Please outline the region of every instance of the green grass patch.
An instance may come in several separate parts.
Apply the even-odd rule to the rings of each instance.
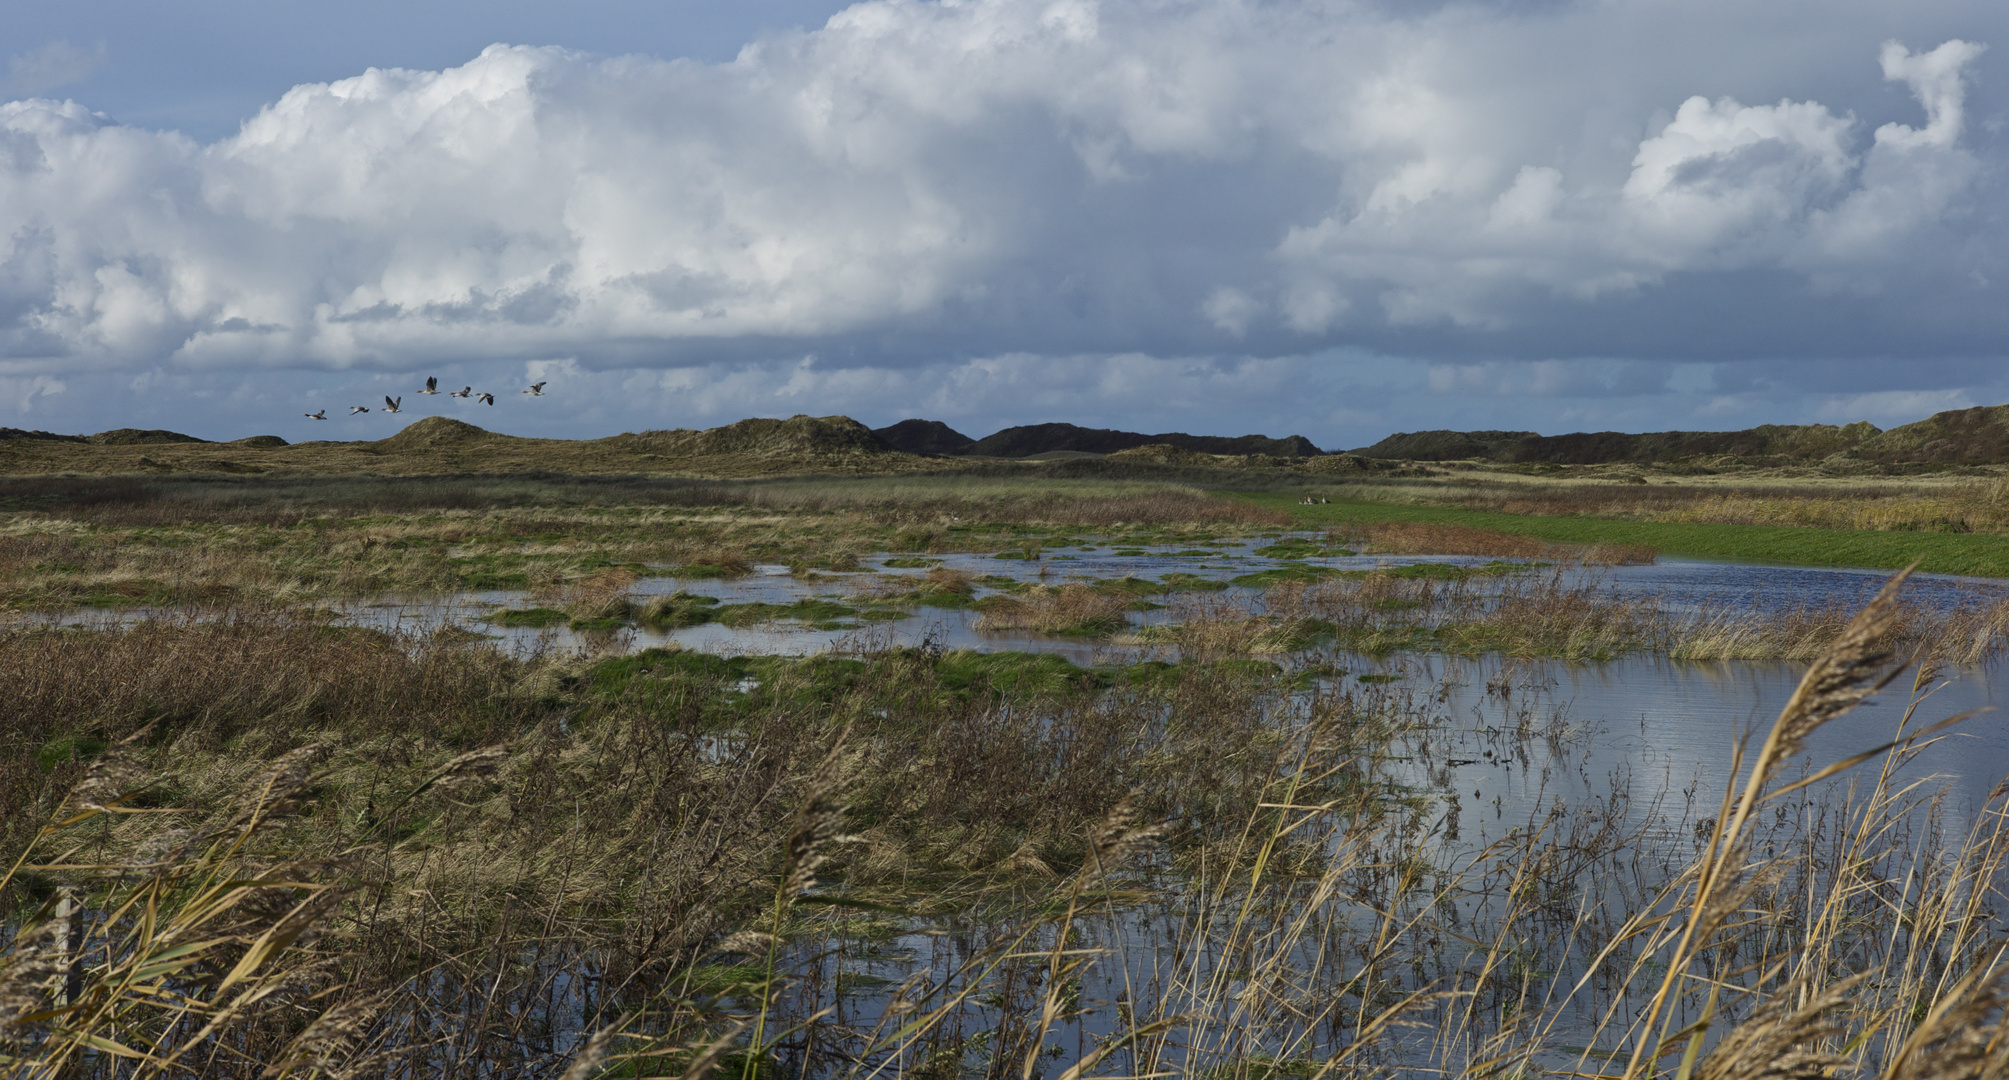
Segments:
[[[1260,571],[1239,575],[1230,579],[1231,584],[1248,587],[1264,587],[1287,582],[1311,583],[1342,576],[1342,572],[1334,568],[1297,563],[1292,563]]]
[[[1119,578],[1095,579],[1087,583],[1099,591],[1132,595],[1141,597],[1160,594],[1166,591],[1166,586],[1162,583],[1130,575]]]
[[[1458,508],[1343,500],[1308,506],[1294,503],[1289,494],[1239,494],[1256,505],[1285,511],[1305,526],[1322,527],[1388,521],[1433,523],[1474,527],[1556,542],[1580,544],[1611,543],[1645,545],[1667,554],[1804,565],[1898,569],[1918,560],[1921,571],[2009,578],[2009,537],[1984,534],[1854,530],[1783,526],[1623,521],[1579,516],[1516,515]]]
[[[497,610],[483,620],[492,624],[507,627],[542,628],[568,624],[571,618],[565,612],[546,608]]]
[[[1161,575],[1160,582],[1164,591],[1211,592],[1227,590],[1229,582],[1184,572],[1174,572]]]
[[[905,557],[885,559],[882,566],[889,568],[898,569],[924,569],[940,564],[942,560],[936,559]]]
[[[837,620],[854,617],[859,613],[857,609],[831,601],[818,599],[806,599],[787,605],[754,602],[718,606],[712,615],[715,621],[730,627],[741,627],[777,620],[800,621],[828,628]]]
[[[1080,667],[1063,657],[1051,654],[1010,651],[1006,652],[980,653],[973,650],[956,650],[943,655],[937,664],[937,676],[944,687],[959,691],[1016,697],[1063,693],[1099,681],[1094,673]]]
[[[1355,550],[1339,547],[1332,547],[1309,541],[1299,540],[1290,540],[1255,549],[1254,555],[1282,559],[1300,559],[1318,557],[1343,557],[1357,554]]]
[[[1032,583],[1000,575],[986,575],[976,579],[976,584],[1002,592],[1015,594],[1023,592],[1030,588]]]
[[[69,762],[89,762],[101,755],[108,746],[104,740],[89,735],[74,734],[57,737],[46,742],[37,752],[36,759],[42,770],[50,770]]]

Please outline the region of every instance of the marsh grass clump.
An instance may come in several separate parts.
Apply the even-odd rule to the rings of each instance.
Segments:
[[[745,553],[730,551],[707,551],[690,556],[667,571],[671,576],[697,579],[742,577],[752,573],[754,563]]]
[[[1127,591],[1104,589],[1085,584],[1066,584],[1058,586],[1035,585],[1014,596],[989,597],[979,605],[983,613],[975,626],[981,631],[1032,630],[1040,633],[1069,636],[1097,636],[1112,633],[1126,626],[1133,601]]]
[[[630,594],[640,575],[628,568],[608,568],[570,582],[555,590],[557,601],[574,622],[621,622],[627,620],[636,610]]]
[[[541,628],[566,625],[573,617],[561,610],[539,607],[527,608],[508,608],[498,609],[484,618],[486,622],[507,627]]]
[[[918,581],[908,576],[885,576],[869,582],[856,593],[857,601],[869,605],[911,606],[950,609],[964,609],[976,606],[975,594],[980,586],[977,577],[966,572],[941,566],[932,566],[925,577]]]
[[[651,597],[642,604],[637,615],[638,621],[646,625],[664,628],[678,628],[699,625],[712,620],[721,601],[715,597],[693,594],[681,590],[676,593]]]
[[[719,605],[710,609],[712,620],[727,626],[742,627],[780,620],[803,622],[817,628],[829,629],[847,625],[844,621],[859,615],[858,609],[826,599],[803,599],[790,604],[774,604],[759,602]]]

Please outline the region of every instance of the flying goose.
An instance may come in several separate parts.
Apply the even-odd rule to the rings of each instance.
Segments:
[[[543,388],[547,382],[539,382],[520,392],[534,396],[543,396]]]
[[[475,398],[484,404],[492,406],[494,403],[494,394],[483,392],[475,395]]]
[[[400,404],[402,399],[401,397],[395,398],[386,395],[384,399],[386,403],[386,407],[385,411],[394,414],[401,412]]]
[[[327,419],[325,407],[319,411],[312,413],[302,413],[307,418],[318,420],[323,420]]]
[[[428,377],[426,381],[426,387],[418,393],[426,395],[435,395],[439,392],[437,389],[437,377]]]
[[[350,413],[352,416],[362,413],[366,413],[371,410],[366,407],[358,405],[352,405],[350,408]]]
[[[464,387],[462,391],[454,392],[449,392],[447,396],[451,396],[464,399],[470,397],[471,393],[471,387]]]

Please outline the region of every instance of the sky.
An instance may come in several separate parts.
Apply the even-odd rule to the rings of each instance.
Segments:
[[[1904,423],[1943,409],[2009,402],[2009,173],[2009,5],[1961,0],[1347,2],[1244,0],[954,0],[950,2],[385,0],[31,0],[0,25],[0,426],[74,432],[161,426],[204,437],[377,438],[435,412],[514,434],[583,437],[773,416],[846,414],[874,426],[925,416],[978,437],[1008,425],[1054,421],[1155,432],[1301,434],[1330,449],[1420,429],[1604,430],[1735,429],[1762,423]],[[416,393],[427,377],[496,394],[496,404]]]

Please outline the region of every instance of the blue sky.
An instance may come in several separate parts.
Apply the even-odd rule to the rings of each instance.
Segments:
[[[2009,10],[1980,2],[1274,3],[1251,0],[970,0],[959,2],[276,3],[87,0],[11,11],[0,60],[0,425],[71,431],[158,425],[207,436],[379,437],[432,410],[515,433],[575,436],[725,422],[745,416],[844,412],[874,425],[925,415],[979,436],[1009,424],[1054,420],[1156,431],[1299,433],[1332,448],[1426,427],[1649,430],[1865,419],[1888,427],[1945,408],[2008,401],[2002,59]],[[427,376],[500,393],[493,408],[412,394]],[[407,411],[314,423],[300,413],[381,401],[400,395]]]

